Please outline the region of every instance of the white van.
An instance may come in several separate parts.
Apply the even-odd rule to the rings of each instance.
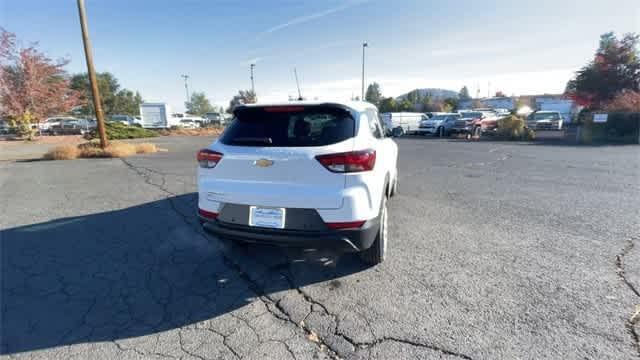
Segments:
[[[422,113],[410,112],[398,112],[396,113],[384,113],[381,115],[386,127],[391,130],[394,136],[400,136],[411,133],[416,133],[420,126],[421,121],[428,119],[426,115]]]

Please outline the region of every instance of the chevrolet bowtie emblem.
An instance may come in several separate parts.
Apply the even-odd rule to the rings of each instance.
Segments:
[[[258,159],[260,160],[255,160],[253,164],[256,166],[261,167],[268,167],[272,165],[273,165],[274,161],[266,159]]]

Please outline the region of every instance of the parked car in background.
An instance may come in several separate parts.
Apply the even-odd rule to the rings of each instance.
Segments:
[[[54,126],[59,125],[62,120],[67,119],[72,119],[74,118],[56,117],[50,117],[52,118],[48,118],[39,124],[39,130],[43,133],[48,133],[51,127]]]
[[[537,111],[530,114],[527,118],[527,127],[534,130],[561,130],[563,125],[563,117],[561,113],[557,111]]]
[[[194,119],[184,118],[180,120],[177,126],[181,128],[192,129],[198,128],[199,126]]]
[[[456,113],[442,113],[435,115],[429,119],[421,121],[420,126],[417,133],[424,135],[437,135],[440,137],[446,137],[451,133],[451,129],[455,126],[457,120],[461,118],[460,114]]]
[[[474,109],[473,112],[482,112],[482,117],[477,120],[473,122],[474,130],[474,135],[479,136],[482,134],[494,134],[497,130],[497,123],[500,117],[493,109],[482,108],[480,109]]]
[[[387,200],[395,194],[398,175],[397,164],[398,147],[394,141],[385,135],[384,128],[375,106],[366,102],[329,103],[300,101],[293,105],[289,103],[279,104],[241,105],[234,108],[235,119],[220,138],[197,154],[198,167],[198,214],[205,229],[221,237],[247,242],[308,248],[322,247],[342,251],[359,252],[364,262],[374,265],[384,261],[389,243]]]
[[[443,112],[427,112],[423,114],[429,119],[433,117],[434,116],[438,115],[447,114]]]
[[[493,110],[499,118],[506,117],[510,115],[511,113],[508,109],[502,108],[495,108]]]
[[[384,113],[381,115],[386,127],[391,130],[393,136],[401,136],[405,134],[417,133],[419,129],[421,121],[428,119],[426,115],[422,113],[406,112],[398,112],[396,113]]]
[[[462,110],[457,113],[461,116],[456,121],[454,125],[450,130],[450,134],[463,134],[469,137],[473,135],[479,136],[481,134],[474,134],[474,130],[476,129],[476,124],[478,124],[477,127],[479,133],[480,129],[479,125],[484,116],[482,112],[478,111],[468,110]]]
[[[2,119],[1,121],[0,119],[0,134],[9,134],[12,132],[12,128],[7,120]]]
[[[206,124],[209,124],[219,126],[224,125],[225,120],[222,114],[221,114],[217,112],[207,112],[209,113],[205,113],[203,117],[207,120]]]
[[[91,131],[96,127],[95,123],[89,120],[85,119],[80,119],[66,118],[68,119],[63,119],[57,124],[50,127],[49,132],[53,135],[83,135]]]

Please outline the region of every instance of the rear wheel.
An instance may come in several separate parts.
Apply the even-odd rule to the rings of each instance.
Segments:
[[[400,137],[404,135],[405,133],[404,129],[401,127],[397,127],[395,128],[394,128],[392,133],[394,137]]]
[[[370,248],[360,253],[362,260],[369,265],[376,265],[383,262],[385,260],[386,254],[388,234],[387,225],[388,221],[387,206],[387,196],[383,196],[380,212],[380,226],[376,238]]]

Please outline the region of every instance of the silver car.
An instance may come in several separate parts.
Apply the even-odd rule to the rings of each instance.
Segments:
[[[560,112],[552,111],[537,111],[529,115],[527,119],[527,127],[534,130],[561,130],[563,125],[563,118]]]
[[[457,120],[461,119],[461,115],[457,113],[446,113],[442,114],[435,115],[430,119],[421,121],[420,126],[417,132],[423,135],[436,135],[440,137],[445,137],[449,135],[456,124]]]

